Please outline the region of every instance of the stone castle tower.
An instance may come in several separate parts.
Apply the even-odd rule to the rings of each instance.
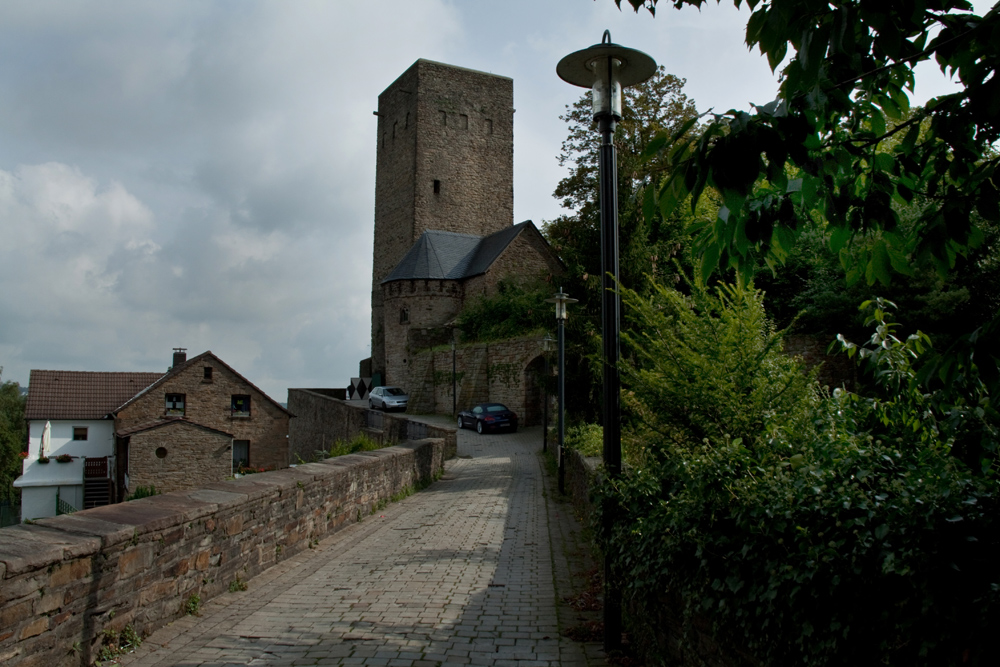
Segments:
[[[483,237],[513,226],[513,79],[420,59],[379,95],[373,271],[371,299],[372,316],[371,371],[386,378],[386,320],[382,283],[427,230],[435,230]]]

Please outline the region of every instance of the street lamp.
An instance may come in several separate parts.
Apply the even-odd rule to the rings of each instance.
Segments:
[[[560,287],[559,292],[545,302],[555,303],[555,314],[557,322],[558,358],[558,454],[558,489],[560,493],[565,493],[565,476],[564,453],[565,425],[564,417],[565,405],[565,322],[568,317],[567,305],[571,303],[578,303],[577,299],[570,298]]]
[[[547,452],[548,420],[549,398],[547,387],[548,378],[550,374],[549,363],[549,352],[552,351],[555,341],[547,332],[542,341],[544,364],[544,380],[542,389],[544,398],[543,405],[543,453]]]
[[[612,139],[618,121],[622,118],[621,96],[623,87],[643,83],[656,73],[656,63],[651,57],[637,50],[611,43],[610,31],[605,30],[601,43],[565,56],[557,65],[557,75],[570,84],[591,89],[594,119],[598,124],[601,140],[599,152],[602,297],[603,376],[603,455],[606,474],[613,479],[621,474],[620,393],[620,376],[618,365],[620,354],[620,297],[617,291],[618,269],[617,169],[615,148]],[[612,583],[609,558],[605,558],[604,649],[608,651],[619,648],[621,643],[621,596],[617,586]],[[615,507],[605,507],[604,526],[607,535],[614,524]]]

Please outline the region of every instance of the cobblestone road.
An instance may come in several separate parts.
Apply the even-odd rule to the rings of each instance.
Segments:
[[[426,489],[322,541],[316,549],[300,553],[250,581],[247,592],[226,594],[206,604],[198,617],[185,617],[149,636],[137,652],[122,659],[122,664],[134,666],[323,665],[516,665],[522,667],[553,665],[605,665],[599,644],[574,642],[560,633],[597,615],[569,608],[564,599],[581,589],[588,564],[569,505],[556,500],[540,460],[541,429],[535,426],[512,434],[480,436],[468,430],[459,432],[458,458],[448,462],[445,477]]]

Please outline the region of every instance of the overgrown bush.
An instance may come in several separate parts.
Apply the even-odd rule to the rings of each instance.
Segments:
[[[155,485],[147,486],[138,486],[133,493],[126,497],[126,501],[129,501],[159,495],[160,492],[155,489]]]
[[[643,316],[647,335],[632,342],[643,365],[633,370],[629,405],[640,418],[633,421],[632,432],[646,441],[645,457],[621,479],[598,488],[598,508],[617,507],[620,514],[611,532],[599,537],[628,598],[655,609],[668,597],[681,601],[681,644],[687,657],[698,654],[697,629],[707,623],[718,640],[766,665],[927,665],[996,664],[999,655],[992,635],[1000,622],[1000,591],[997,480],[989,471],[972,470],[952,454],[953,440],[931,415],[934,398],[920,385],[913,365],[927,341],[921,336],[898,341],[880,309],[872,320],[877,332],[864,348],[886,390],[884,397],[864,398],[841,391],[825,398],[786,374],[793,366],[777,359],[776,333],[759,313],[760,294],[727,287],[714,296],[701,291],[690,299],[661,291],[645,303],[626,293],[624,302]]]
[[[502,340],[522,336],[550,327],[552,319],[552,306],[544,301],[555,291],[549,285],[523,285],[503,279],[498,285],[497,292],[491,296],[480,297],[465,306],[455,322],[466,342]]]

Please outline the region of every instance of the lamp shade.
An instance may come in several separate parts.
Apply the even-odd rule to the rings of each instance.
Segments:
[[[556,308],[556,320],[564,320],[568,319],[567,305],[571,303],[577,303],[579,300],[571,298],[565,293],[560,288],[559,292],[555,294],[552,298],[546,299],[546,302],[555,304]]]
[[[621,92],[623,87],[645,82],[656,72],[656,63],[651,57],[640,51],[615,44],[610,41],[610,32],[606,30],[601,43],[570,54],[561,59],[557,66],[557,75],[569,84],[592,89],[593,116],[610,115],[621,120]]]

